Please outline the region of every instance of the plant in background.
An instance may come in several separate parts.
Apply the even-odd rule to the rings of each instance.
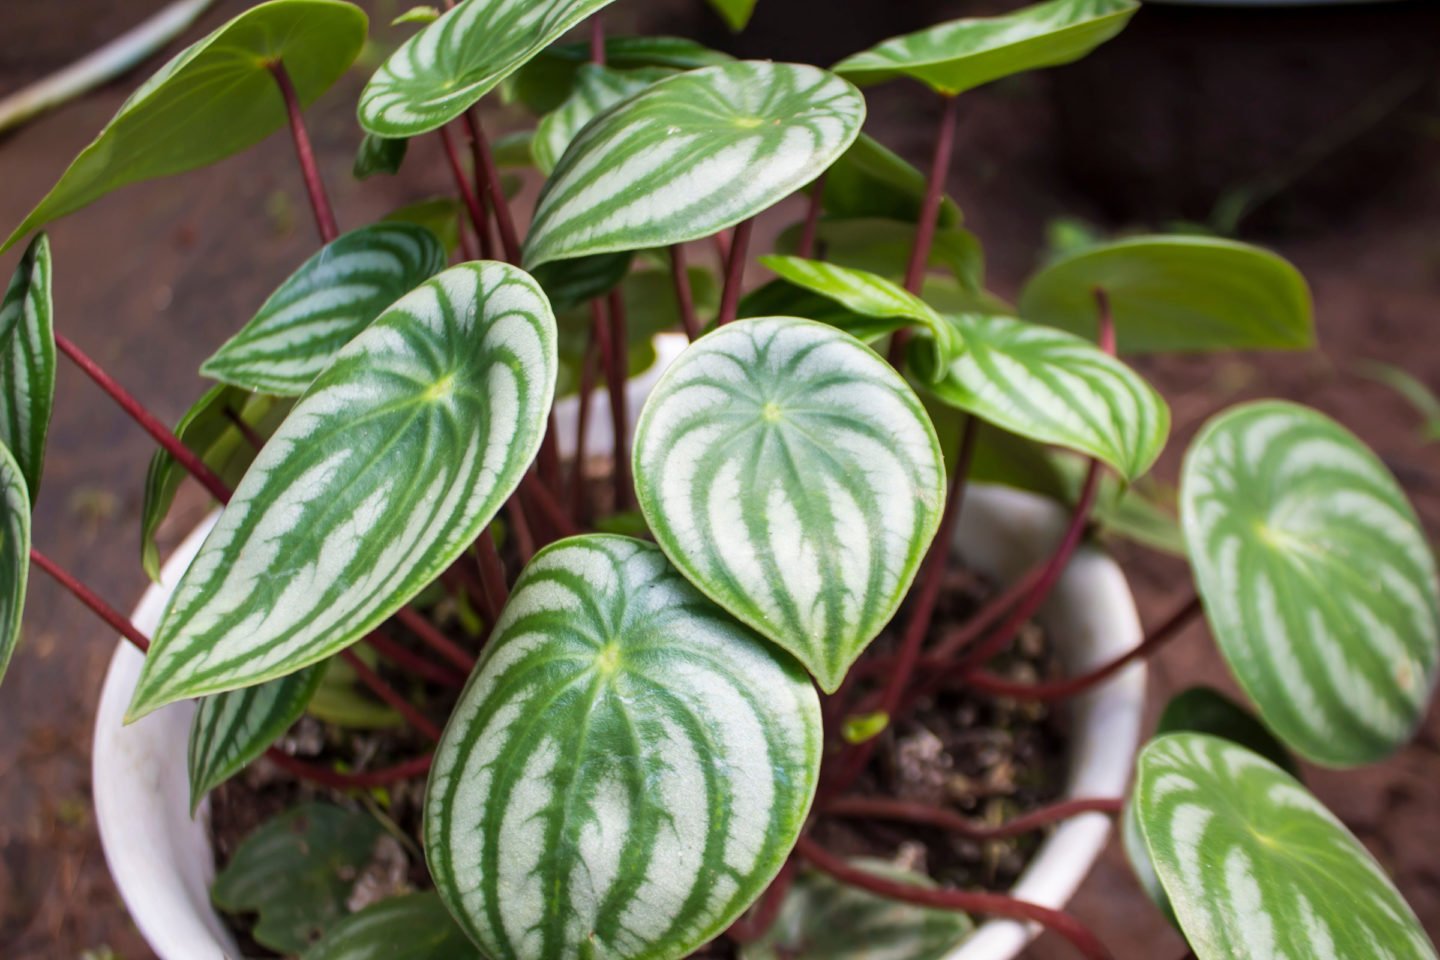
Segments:
[[[1177,521],[1148,496],[1144,480],[1170,433],[1166,402],[1122,357],[1164,351],[1303,348],[1313,340],[1308,290],[1298,272],[1274,254],[1234,241],[1158,235],[1085,245],[1038,270],[1012,307],[985,289],[980,245],[944,192],[961,93],[998,78],[1076,60],[1120,31],[1138,7],[1132,0],[1053,0],[1004,17],[952,21],[822,67],[738,61],[679,38],[604,36],[604,0],[472,0],[399,18],[423,27],[387,59],[361,94],[357,177],[400,172],[410,139],[442,139],[460,201],[424,204],[341,235],[313,158],[301,113],[352,64],[367,34],[364,13],[341,0],[273,0],[250,9],[183,52],[140,87],[5,245],[115,188],[220,160],[289,125],[323,244],[201,368],[217,382],[171,432],[54,327],[50,250],[42,234],[27,248],[0,308],[2,663],[14,652],[30,563],[54,577],[147,655],[128,716],[198,697],[189,753],[193,803],[260,757],[330,793],[260,828],[216,880],[216,905],[260,917],[250,931],[263,946],[315,960],[377,956],[403,942],[408,957],[683,958],[721,937],[707,956],[942,956],[980,914],[1041,922],[1092,959],[1109,953],[1074,917],[993,891],[950,888],[890,863],[843,857],[819,840],[816,825],[839,818],[923,825],[981,839],[1029,832],[1082,812],[1121,812],[1121,797],[1079,798],[986,826],[948,809],[857,792],[880,742],[919,707],[954,689],[1009,702],[1058,702],[1099,686],[1202,615],[1260,718],[1207,690],[1177,698],[1141,757],[1124,827],[1137,872],[1200,957],[1434,957],[1434,950],[1382,869],[1299,782],[1286,750],[1336,768],[1381,760],[1413,734],[1433,689],[1440,629],[1434,559],[1396,482],[1361,442],[1321,414],[1278,400],[1241,405],[1213,418],[1185,453]],[[150,639],[29,544],[29,512],[41,478],[57,348],[92,377],[160,443],[145,486],[143,562],[158,577],[155,532],[187,473],[225,506]],[[1197,587],[1135,650],[1088,673],[1027,683],[993,672],[1091,531],[1184,552]],[[967,483],[994,480],[1065,500],[1071,519],[1050,555],[951,632],[934,628]],[[388,790],[427,773],[422,842],[429,881],[351,914],[344,881],[368,862]],[[942,98],[934,159],[924,175],[863,133],[866,85],[891,79],[924,83]],[[281,738],[307,712],[339,730],[381,712],[399,745],[436,744],[384,767],[364,757],[304,757]],[[776,278],[744,291],[754,219],[799,192],[807,213],[760,262]],[[653,360],[652,336],[678,327],[691,342],[648,394],[631,437],[626,380]],[[476,105],[493,93],[534,109],[536,131],[490,143]],[[501,165],[546,177],[528,231],[511,214]],[[605,381],[614,446],[589,449],[592,394]],[[580,404],[567,464],[552,411],[558,387]],[[738,29],[754,3],[715,2]],[[719,277],[688,262],[718,252]],[[588,18],[589,43],[564,38]]]

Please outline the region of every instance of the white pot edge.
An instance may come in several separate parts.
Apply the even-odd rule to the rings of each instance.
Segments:
[[[109,666],[97,713],[91,766],[97,821],[110,872],[138,928],[161,960],[220,960],[241,956],[208,900],[214,865],[208,834],[208,803],[191,820],[185,760],[193,703],[174,704],[128,726],[121,723],[144,659],[138,652],[121,640]],[[1100,551],[1082,548],[1070,564],[1043,611],[1071,671],[1105,662],[1141,642],[1141,629],[1130,591],[1120,568]],[[1100,688],[1071,702],[1071,768],[1065,791],[1066,798],[1120,796],[1127,785],[1139,737],[1145,686],[1144,665],[1135,663]],[[1046,555],[1064,527],[1065,515],[1051,502],[1015,490],[977,485],[970,487],[957,524],[955,547],[971,564],[1003,581],[1018,576]],[[1066,821],[1045,841],[1011,892],[1031,902],[1059,910],[1069,901],[1104,849],[1111,827],[1108,817],[1094,812]],[[1039,931],[1037,925],[990,920],[947,956],[946,960],[1012,960]],[[188,536],[164,566],[161,583],[148,588],[132,618],[143,633],[154,631],[172,588],[195,555],[213,523],[212,516]],[[683,342],[663,336],[659,345],[660,362],[630,385],[632,419],[661,370],[683,347]],[[607,406],[602,393],[592,405],[592,450],[611,445]],[[562,438],[573,436],[574,406],[556,405]]]

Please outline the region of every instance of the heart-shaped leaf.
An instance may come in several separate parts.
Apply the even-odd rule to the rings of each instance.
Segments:
[[[836,72],[864,86],[903,76],[919,80],[941,93],[951,96],[1016,73],[1066,64],[1084,57],[1096,47],[1117,35],[1139,7],[1137,0],[1050,0],[1003,16],[955,20],[886,41],[869,50],[849,57],[835,66]]]
[[[459,557],[512,493],[537,452],[552,402],[556,371],[556,330],[549,306],[535,281],[512,266],[491,262],[463,264],[441,273],[402,298],[345,347],[306,392],[254,463],[181,582],[154,636],[130,709],[134,718],[176,699],[222,692],[280,677],[332,655],[380,624]]]
[[[303,954],[302,960],[419,960],[485,960],[451,917],[434,891],[389,897],[333,924],[322,940]]]
[[[896,612],[937,529],[945,495],[945,472],[936,435],[917,397],[893,369],[858,340],[830,326],[797,318],[773,317],[737,321],[703,337],[685,350],[660,380],[643,408],[635,433],[634,468],[638,501],[659,545],[690,581],[731,613],[797,656],[828,693],[837,689],[851,664]]]
[[[262,754],[303,714],[324,673],[325,664],[317,664],[295,673],[254,686],[203,698],[192,720],[187,756],[192,816],[205,794],[237,773]]]
[[[360,123],[369,133],[391,137],[412,137],[438,128],[456,118],[577,23],[608,5],[612,0],[464,0],[401,45],[376,72],[362,92],[358,112]]]
[[[827,960],[942,960],[975,928],[969,916],[950,910],[925,908],[885,898],[841,883],[821,872],[808,869],[796,878],[771,929],[757,941],[740,947],[740,960],[790,960],[807,956]],[[891,881],[933,888],[935,883],[924,875],[902,870],[884,861],[858,859],[853,865]]]
[[[35,239],[23,255],[0,302],[0,443],[10,450],[24,477],[31,505],[38,497],[53,401],[56,364],[51,284],[51,260],[48,238],[42,234]]]
[[[121,186],[202,167],[254,145],[288,122],[284,101],[267,64],[283,61],[303,105],[314,101],[351,66],[366,37],[367,17],[356,5],[338,0],[272,0],[252,7],[177,55],[125,100],[118,113],[63,174],[59,182],[0,247],[1,253],[33,229],[76,210]]]
[[[356,179],[363,180],[378,174],[394,175],[399,172],[408,148],[408,138],[388,138],[366,133],[363,138],[352,168],[352,174]]]
[[[457,706],[437,750],[424,813],[427,857],[438,891],[471,937],[490,956],[530,960],[620,956],[669,960],[684,957],[722,931],[761,894],[786,860],[803,824],[818,780],[822,731],[817,696],[798,666],[691,588],[655,547],[626,537],[591,535],[559,542],[538,553],[516,583],[481,666]]]
[[[1310,294],[1304,278],[1289,262],[1262,248],[1218,238],[1178,236],[1134,237],[1087,248],[1049,264],[1028,281],[1020,299],[1020,312],[1024,319],[1093,337],[1099,323],[1094,291],[1103,289],[1111,303],[1120,352],[1155,352],[1306,348],[1313,345],[1314,336]]]
[[[937,398],[1024,437],[1082,452],[1107,463],[1128,479],[1135,479],[1151,466],[1163,448],[1169,431],[1169,409],[1159,394],[1125,364],[1076,335],[1006,317],[975,314],[947,316],[946,321],[954,325],[966,348],[938,375],[933,366],[933,352],[917,346],[910,360]]]
[[[1201,734],[1178,733],[1150,742],[1139,756],[1135,802],[1146,845],[1184,933],[1199,960],[1310,960],[1341,957],[1353,960],[1434,960],[1436,954],[1414,915],[1386,875],[1360,842],[1293,777],[1238,744]]]
[[[551,174],[565,150],[583,127],[600,114],[659,80],[673,75],[674,71],[663,68],[646,68],[624,71],[587,63],[576,72],[571,95],[558,108],[541,119],[532,145],[533,157],[537,168],[547,176]]]
[[[1270,401],[1237,406],[1210,421],[1187,451],[1182,474],[1181,517],[1194,574],[1212,632],[1230,667],[1268,725],[1287,744],[1311,760],[1339,767],[1382,759],[1412,734],[1433,689],[1440,633],[1440,600],[1434,559],[1415,514],[1388,470],[1359,440],[1329,418],[1294,404]]]
[[[361,871],[371,859],[384,828],[373,816],[321,803],[309,803],[289,810],[270,820],[244,839],[225,868],[218,873],[210,892],[216,906],[229,913],[259,914],[251,934],[257,942],[286,955],[299,953],[317,941],[346,915],[346,902]]]
[[[439,240],[425,228],[407,223],[393,222],[375,224],[344,234],[313,255],[266,300],[256,315],[201,366],[201,373],[213,379],[277,396],[299,396],[339,350],[396,300],[445,267],[446,254]]]
[[[7,448],[0,444],[0,680],[2,680],[20,637],[20,629],[27,587],[30,560],[31,524],[31,503],[24,475]]]
[[[509,95],[538,116],[553,112],[571,95],[578,72],[593,59],[589,42],[551,45],[514,74],[507,85]],[[659,67],[675,70],[690,70],[734,61],[731,56],[704,46],[690,39],[670,36],[607,36],[605,43],[605,62],[609,67],[619,70]]]
[[[851,146],[826,172],[823,200],[823,208],[830,217],[843,220],[856,219],[888,219],[906,222],[912,244],[914,237],[914,224],[920,219],[927,187],[927,178],[922,172],[869,135],[862,133]],[[961,212],[949,195],[943,196],[936,224],[943,229],[958,226],[962,220]]]
[[[660,247],[700,239],[749,218],[808,183],[848,148],[859,132],[865,113],[864,99],[852,85],[823,70],[808,66],[762,62],[735,62],[681,74],[656,83],[595,119],[573,140],[542,192],[524,254],[527,265],[603,252]]]

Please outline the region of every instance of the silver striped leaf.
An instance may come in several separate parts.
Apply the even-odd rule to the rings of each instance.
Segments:
[[[818,696],[795,663],[699,594],[653,545],[619,536],[589,535],[556,543],[537,554],[519,577],[478,670],[460,699],[436,753],[424,810],[427,859],[438,890],[469,935],[493,960],[677,960],[718,935],[768,887],[797,839],[817,786],[822,740]]]
[[[808,870],[796,878],[771,929],[757,941],[741,946],[738,960],[788,960],[811,957],[826,960],[942,960],[975,928],[970,916],[951,910],[921,907],[882,897],[841,883],[820,871]],[[899,868],[883,860],[856,859],[852,865],[888,880],[928,888],[936,887],[929,877]]]
[[[1394,478],[1375,455],[1343,427],[1315,411],[1290,403],[1267,401],[1237,406],[1212,419],[1195,439],[1185,457],[1181,480],[1181,519],[1194,576],[1213,635],[1236,678],[1259,709],[1263,720],[1286,744],[1313,761],[1338,767],[1382,759],[1409,738],[1422,716],[1434,686],[1440,630],[1440,602],[1435,561],[1418,520]]]
[[[52,271],[49,239],[42,233],[33,241],[22,256],[0,303],[0,443],[10,450],[25,479],[31,504],[38,497],[54,394],[56,351],[53,329]]]
[[[1240,745],[1204,734],[1176,733],[1152,741],[1139,755],[1135,793],[1136,814],[1155,869],[1197,960],[1434,960],[1437,954],[1414,915],[1380,865],[1335,816],[1289,774]]]
[[[19,640],[30,565],[31,521],[31,503],[25,478],[13,456],[7,448],[0,444],[0,680],[2,680]]]
[[[358,110],[360,125],[369,133],[387,137],[412,137],[438,128],[456,118],[576,24],[608,5],[613,0],[464,0],[402,44],[375,73],[362,92]]]
[[[851,84],[826,71],[810,66],[747,61],[719,65],[680,74],[655,84],[596,118],[573,140],[542,192],[524,251],[528,265],[598,253],[659,247],[701,239],[757,214],[814,179],[854,142],[865,116],[864,98]]]
[[[576,71],[572,92],[562,105],[540,119],[532,145],[534,163],[542,173],[549,177],[566,149],[583,127],[597,116],[657,81],[673,75],[675,71],[662,68],[646,68],[623,71],[594,64],[584,64]]]
[[[552,402],[557,368],[555,320],[541,290],[528,275],[509,265],[489,262],[454,266],[403,297],[346,346],[309,388],[254,462],[171,599],[153,640],[130,707],[132,719],[177,699],[223,692],[283,676],[340,651],[384,621],[455,560],[485,527],[515,488],[537,452]]]
[[[321,663],[261,684],[202,698],[192,719],[187,756],[192,816],[205,794],[233,776],[261,755],[299,719],[319,685],[327,664]]]
[[[446,266],[446,252],[438,239],[428,230],[412,223],[382,222],[343,234],[308,259],[267,299],[255,316],[200,367],[202,376],[276,396],[298,396],[333,359],[337,351],[395,301]]]
[[[327,930],[323,938],[301,955],[301,960],[450,960],[485,960],[451,917],[439,897],[432,891],[388,897],[340,920]]]
[[[543,115],[558,109],[571,93],[576,75],[581,67],[592,62],[592,48],[587,39],[580,42],[556,44],[549,47],[512,75],[505,88],[506,98],[522,105],[534,115]],[[688,70],[734,61],[732,56],[706,47],[690,39],[670,36],[609,36],[605,40],[605,63],[613,69],[624,70],[659,67],[677,71]]]
[[[835,71],[865,86],[904,76],[921,81],[947,97],[1020,72],[1066,64],[1078,60],[1119,33],[1139,7],[1137,0],[1050,0],[1001,16],[958,19],[886,41],[871,49],[849,57],[835,66]]]
[[[945,468],[935,431],[913,391],[887,363],[850,335],[826,325],[798,318],[770,317],[733,322],[696,341],[666,370],[643,408],[634,437],[634,471],[639,504],[658,543],[688,580],[735,616],[798,657],[828,693],[837,689],[851,664],[895,614],[937,529],[945,496]]]
[[[944,371],[935,371],[930,350],[912,350],[911,362],[937,398],[1024,437],[1094,456],[1131,481],[1147,471],[1165,446],[1170,424],[1169,409],[1162,397],[1131,368],[1077,335],[999,315],[962,314],[945,316],[966,346]]]

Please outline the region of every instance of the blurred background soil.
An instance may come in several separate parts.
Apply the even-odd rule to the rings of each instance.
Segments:
[[[1304,355],[1234,355],[1140,361],[1173,406],[1175,433],[1158,475],[1173,482],[1184,445],[1204,419],[1223,406],[1252,396],[1283,396],[1318,407],[1346,422],[1383,456],[1409,491],[1432,535],[1440,533],[1440,447],[1422,442],[1419,418],[1400,396],[1357,373],[1364,359],[1397,364],[1433,389],[1440,389],[1440,117],[1435,105],[1437,13],[1434,3],[1408,2],[1275,14],[1146,6],[1125,36],[1085,63],[966,94],[951,189],[988,250],[990,287],[1012,298],[1062,217],[1108,231],[1199,223],[1274,247],[1297,263],[1314,287],[1321,349]],[[168,421],[176,419],[205,387],[194,370],[317,244],[289,144],[279,133],[260,147],[206,170],[123,190],[52,226],[58,325]],[[149,955],[107,876],[90,808],[89,747],[93,710],[114,641],[77,605],[37,574],[30,593],[25,635],[0,699],[0,955],[10,960]],[[146,584],[138,562],[138,516],[150,442],[71,366],[62,361],[45,487],[37,507],[35,543],[127,610]],[[968,0],[761,0],[755,25],[738,41],[727,37],[699,0],[629,0],[612,7],[611,27],[683,32],[746,55],[830,61],[884,37],[946,17],[1016,6]],[[1388,868],[1434,938],[1440,933],[1440,723],[1434,710],[1417,740],[1383,764],[1353,773],[1310,771],[1310,782]],[[360,226],[403,204],[448,190],[437,143],[416,142],[401,176],[357,184],[348,173],[360,137],[352,107],[370,68],[397,35],[384,25],[408,3],[367,0],[378,47],[309,113],[311,131],[343,228]],[[0,94],[59,68],[160,7],[159,0],[0,1]],[[156,62],[0,141],[0,230],[18,222]],[[1072,906],[1121,957],[1178,958],[1184,947],[1143,899],[1114,843]],[[927,157],[937,104],[920,88],[901,84],[872,90],[870,132],[919,163]],[[1152,715],[1173,691],[1200,681],[1235,690],[1198,625],[1158,658],[1151,675]],[[1183,564],[1122,547],[1144,620],[1154,624],[1185,597]],[[207,506],[193,489],[181,502],[170,535],[184,530]],[[193,39],[247,5],[225,0],[186,36]],[[1043,939],[1026,955],[1034,960],[1066,957],[1064,946]],[[792,219],[777,212],[765,221],[770,234]],[[494,124],[515,127],[523,118],[501,113]],[[0,257],[7,278],[19,252]]]

